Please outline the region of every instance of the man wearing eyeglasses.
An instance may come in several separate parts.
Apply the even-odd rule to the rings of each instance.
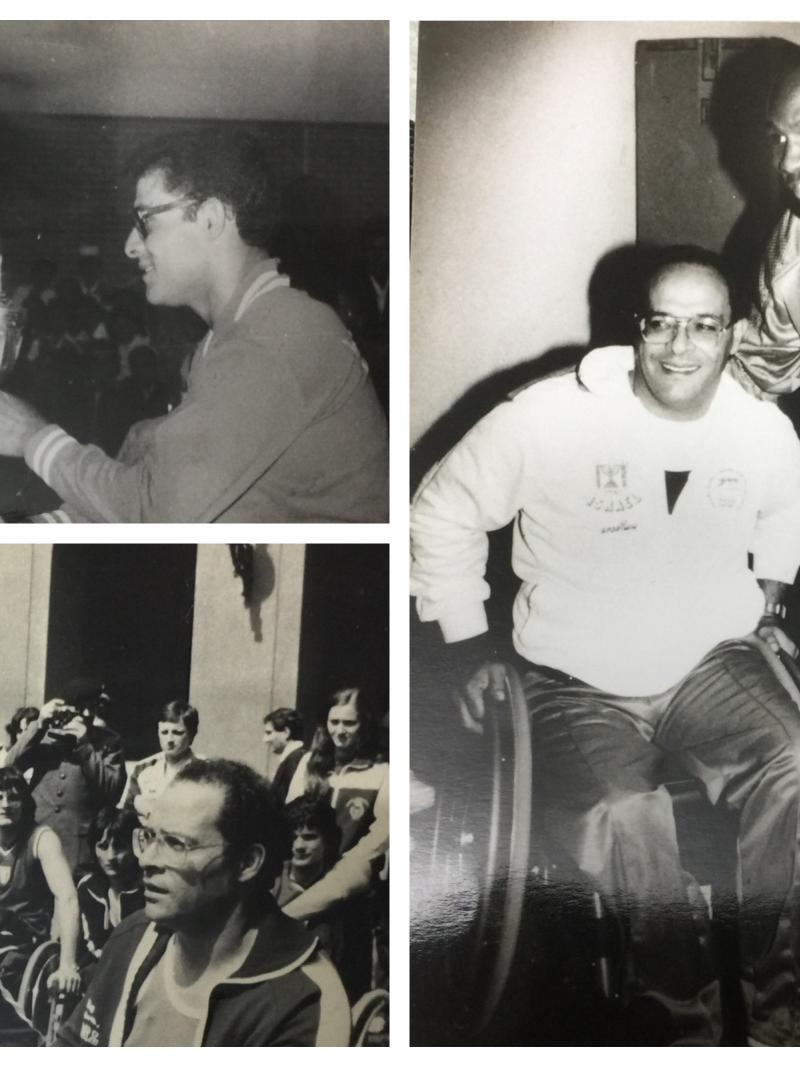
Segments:
[[[135,423],[114,460],[95,446],[83,445],[15,398],[0,393],[0,455],[24,456],[28,466],[59,495],[65,504],[43,521],[202,522],[231,521],[288,522],[383,522],[387,516],[388,468],[386,424],[365,366],[349,334],[332,309],[294,289],[269,252],[275,200],[262,144],[254,137],[233,132],[204,132],[173,137],[146,150],[139,161],[134,214],[124,253],[139,266],[148,302],[162,306],[188,306],[209,326],[193,358],[185,397],[171,414]]]
[[[776,652],[793,653],[796,647],[784,628],[785,596],[800,563],[800,446],[785,415],[750,396],[723,370],[743,331],[717,258],[695,249],[668,250],[649,282],[636,348],[608,348],[589,353],[576,372],[530,386],[482,420],[426,479],[413,505],[413,587],[421,619],[440,623],[447,667],[460,673],[459,708],[466,727],[481,732],[486,692],[503,701],[507,659],[521,672],[533,733],[534,780],[548,811],[548,825],[620,922],[625,946],[617,993],[625,1009],[625,1043],[714,1045],[720,1039],[719,984],[708,957],[708,932],[697,937],[707,920],[698,887],[683,873],[670,797],[661,778],[666,755],[701,783],[711,800],[739,812],[744,976],[749,992],[751,1041],[791,1046],[800,1042],[800,713],[777,677]],[[513,616],[514,653],[504,657],[486,628],[486,534],[514,520],[513,570],[521,581]]]
[[[228,760],[197,760],[185,767],[162,795],[147,826],[134,831],[133,843],[143,874],[145,909],[120,923],[106,943],[85,996],[61,1033],[59,1044],[91,1046],[346,1046],[349,1038],[349,1009],[344,989],[331,963],[318,950],[317,939],[279,910],[270,891],[281,870],[288,840],[279,805],[266,782],[249,767]]]

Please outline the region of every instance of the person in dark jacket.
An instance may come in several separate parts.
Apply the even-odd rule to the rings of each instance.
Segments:
[[[80,960],[81,967],[85,968],[97,959],[112,930],[125,918],[144,906],[144,896],[141,881],[141,871],[133,853],[132,835],[139,824],[139,818],[134,810],[103,807],[97,814],[90,827],[89,844],[95,856],[95,863],[92,869],[82,877],[77,886],[83,944]]]
[[[134,832],[134,847],[143,871],[145,908],[118,925],[104,948],[85,995],[56,1040],[59,1045],[96,1046],[341,1046],[349,1040],[349,1008],[345,992],[331,962],[318,950],[317,939],[280,911],[269,892],[282,866],[288,842],[281,809],[266,780],[246,765],[226,760],[197,760],[187,765],[164,791],[147,824]]]
[[[302,744],[303,726],[303,718],[296,709],[281,707],[268,712],[263,719],[264,727],[263,738],[267,751],[266,777],[281,800],[285,801],[289,786],[300,761],[306,750]]]
[[[31,773],[30,784],[36,804],[36,821],[52,827],[58,835],[73,874],[91,865],[93,857],[88,841],[89,826],[99,807],[118,802],[125,780],[125,772],[121,741],[117,734],[106,726],[104,719],[109,703],[109,697],[103,684],[91,678],[76,678],[63,688],[61,695],[45,704],[37,718],[30,718],[6,753],[6,765]]]

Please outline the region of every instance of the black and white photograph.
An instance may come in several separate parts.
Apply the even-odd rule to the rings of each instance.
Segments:
[[[411,352],[411,900],[410,1025],[412,1046],[800,1046],[800,606],[796,581],[800,548],[800,22],[424,22],[418,24],[417,77],[412,131]]]
[[[389,312],[389,21],[36,21],[3,21],[0,48],[0,516],[4,523],[210,523],[214,522],[385,523],[388,519]]]
[[[0,633],[0,727],[0,1046],[173,1047],[271,1046],[386,1047],[389,1043],[389,651],[388,546],[363,544],[75,544],[0,544],[0,578],[6,622]]]

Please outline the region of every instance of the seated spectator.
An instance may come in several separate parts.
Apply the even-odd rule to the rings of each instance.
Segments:
[[[197,758],[191,748],[199,726],[199,716],[197,710],[185,701],[175,699],[164,706],[158,726],[158,739],[161,751],[136,763],[130,774],[119,806],[133,808],[144,821],[148,818],[154,803],[166,787],[182,768]]]
[[[281,808],[265,780],[248,766],[228,760],[195,760],[184,766],[159,799],[148,826],[137,829],[133,842],[144,876],[145,909],[123,921],[110,937],[97,964],[84,998],[60,1033],[57,1044],[88,1046],[256,1046],[345,1046],[349,1037],[349,1008],[346,995],[330,961],[318,951],[314,937],[278,909],[270,893],[286,854],[286,831]]]
[[[44,705],[38,717],[28,721],[6,753],[6,765],[31,774],[31,785],[36,805],[36,820],[51,826],[58,835],[72,873],[92,863],[92,854],[88,844],[88,829],[99,807],[117,802],[124,783],[124,765],[120,737],[105,725],[104,716],[109,703],[109,697],[101,681],[87,678],[76,678],[63,688],[61,696]]]
[[[267,713],[264,717],[264,729],[263,738],[267,751],[267,763],[265,775],[282,801],[285,801],[289,786],[300,760],[305,752],[302,742],[303,723],[302,716],[295,709],[279,708]]]
[[[82,967],[99,957],[103,946],[111,932],[126,917],[145,906],[139,865],[133,853],[132,836],[140,821],[133,810],[105,807],[98,812],[90,827],[89,840],[96,861],[93,869],[80,879],[77,888],[84,947],[81,960]]]
[[[28,785],[21,774],[12,767],[0,768],[0,985],[5,1003],[18,996],[21,977],[28,959],[36,946],[50,938],[54,911],[55,923],[60,940],[59,964],[50,984],[59,991],[73,993],[78,991],[80,983],[76,961],[79,920],[77,898],[70,871],[57,834],[49,827],[35,823],[35,803]]]

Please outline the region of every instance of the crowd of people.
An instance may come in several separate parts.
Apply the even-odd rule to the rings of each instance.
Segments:
[[[73,1045],[347,1045],[351,1006],[372,989],[388,986],[388,761],[378,747],[374,713],[363,688],[351,687],[334,693],[306,751],[303,718],[293,708],[272,709],[264,716],[265,775],[239,762],[202,756],[193,747],[200,723],[199,711],[185,700],[172,700],[158,712],[158,753],[126,765],[122,743],[109,723],[112,702],[103,683],[81,677],[41,707],[18,708],[7,726],[9,744],[0,751],[0,1033],[30,1029],[32,1041],[41,1021],[27,1017],[21,988],[24,970],[36,947],[54,939],[58,946],[48,988],[67,1005],[54,1043]]]

